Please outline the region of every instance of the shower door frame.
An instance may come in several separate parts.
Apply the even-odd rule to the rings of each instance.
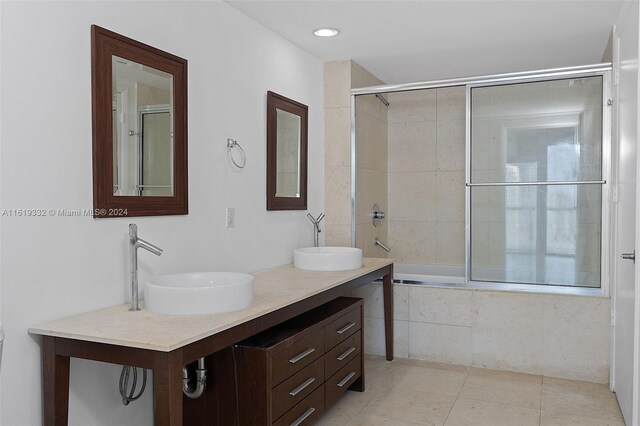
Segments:
[[[611,97],[611,78],[612,62],[596,64],[510,73],[399,84],[389,84],[351,89],[351,213],[351,246],[356,247],[357,188],[356,157],[356,96],[441,88],[448,87],[466,87],[465,175],[465,284],[442,284],[447,287],[526,292],[578,295],[600,297],[608,297],[610,290],[609,282],[611,237],[610,232],[611,217],[610,212],[610,203],[614,186],[611,181],[612,176],[611,149],[611,109],[608,102]],[[520,83],[548,81],[601,75],[603,79],[602,148],[601,181],[592,182],[602,184],[601,215],[601,271],[601,286],[597,288],[535,284],[522,284],[498,282],[470,281],[470,185],[470,116],[471,112],[470,97],[470,88]]]

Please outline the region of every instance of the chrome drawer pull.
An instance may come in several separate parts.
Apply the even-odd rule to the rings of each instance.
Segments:
[[[338,387],[342,387],[357,374],[355,372],[351,372],[341,381],[337,384]]]
[[[337,357],[338,362],[339,361],[342,361],[352,353],[356,350],[356,347],[351,347],[344,352],[344,353]]]
[[[309,348],[303,352],[289,359],[289,363],[295,364],[296,363],[301,360],[315,351],[315,348]]]
[[[344,333],[356,325],[356,323],[354,322],[352,322],[350,323],[338,330],[337,329],[337,334],[342,334]]]
[[[310,378],[290,392],[289,393],[290,396],[295,396],[298,394],[310,385],[315,382],[316,378]]]
[[[301,424],[310,416],[315,412],[315,407],[311,407],[296,420],[289,425],[292,426],[298,426]]]

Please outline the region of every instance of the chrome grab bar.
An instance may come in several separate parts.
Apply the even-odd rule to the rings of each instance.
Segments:
[[[353,346],[348,349],[342,354],[336,358],[338,361],[342,361],[357,349],[354,347]]]
[[[309,348],[303,352],[289,359],[289,363],[295,364],[296,363],[301,360],[315,351],[315,348]]]
[[[292,423],[291,422],[290,426],[298,426],[303,423],[306,419],[314,413],[316,409],[313,407],[311,407],[306,411],[296,420]]]
[[[335,332],[337,332],[337,334],[342,334],[344,333],[356,325],[356,323],[355,322],[351,322]]]
[[[354,377],[356,373],[354,372],[350,372],[344,379],[337,384],[338,387],[342,387]]]
[[[310,385],[315,382],[316,379],[312,377],[308,379],[290,392],[289,393],[290,396],[295,396]]]

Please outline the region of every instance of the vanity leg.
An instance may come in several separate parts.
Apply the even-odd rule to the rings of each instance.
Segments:
[[[394,295],[393,288],[393,265],[391,265],[390,273],[383,277],[383,293],[385,333],[386,361],[393,361],[393,343],[394,339],[393,332],[394,327],[393,320],[393,309],[394,305],[393,296]]]
[[[154,407],[155,425],[162,426],[175,426],[183,424],[183,403],[182,380],[182,358],[177,351],[166,353],[157,353],[154,365],[153,373],[154,389]]]
[[[44,410],[44,424],[47,426],[60,426],[68,424],[69,380],[69,371],[70,361],[69,357],[57,355],[55,352],[55,338],[50,336],[43,336],[42,341],[43,377],[43,386],[44,394],[43,398]]]

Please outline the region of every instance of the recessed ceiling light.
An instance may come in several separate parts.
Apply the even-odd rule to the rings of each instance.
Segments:
[[[339,34],[339,30],[334,28],[321,28],[317,29],[313,32],[315,36],[322,37],[333,37],[338,35]]]

